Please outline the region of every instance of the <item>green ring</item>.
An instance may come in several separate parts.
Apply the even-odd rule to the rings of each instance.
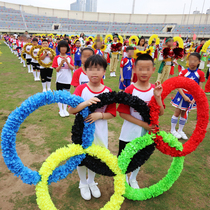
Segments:
[[[179,177],[182,171],[184,162],[184,156],[180,157],[176,157],[174,158],[166,176],[161,180],[157,183],[147,188],[135,189],[131,187],[125,182],[126,189],[125,192],[124,196],[128,199],[141,201],[156,197],[162,194],[171,188],[174,183]],[[118,164],[123,173],[125,172],[132,158],[138,150],[140,150],[153,143],[155,142],[151,139],[153,139],[155,135],[153,133],[152,135],[146,134],[145,136],[137,138],[126,145],[125,149],[123,150],[121,154],[118,158]],[[161,132],[157,135],[164,136],[164,140],[168,135],[167,143],[174,142],[174,138],[171,138],[171,136],[172,135]],[[182,147],[178,149],[182,150]]]

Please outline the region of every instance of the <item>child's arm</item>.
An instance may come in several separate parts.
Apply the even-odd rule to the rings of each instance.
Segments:
[[[179,93],[180,93],[184,100],[190,103],[192,103],[192,102],[189,97],[185,95],[185,94],[181,88],[178,88]]]
[[[59,72],[61,68],[65,61],[66,60],[62,60],[60,64],[56,69],[57,72]]]
[[[68,110],[70,114],[75,114],[79,112],[85,108],[85,107],[90,106],[93,104],[97,104],[97,102],[101,102],[99,101],[101,100],[95,97],[92,98],[84,102],[79,104],[76,108],[69,107]]]
[[[74,70],[74,66],[71,65],[66,58],[64,59],[67,64],[72,71]]]
[[[144,128],[145,129],[151,132],[154,131],[155,131],[155,127],[157,126],[154,125],[150,126],[149,124],[143,121],[136,118],[129,114],[123,113],[119,113],[120,117],[132,123]]]
[[[160,114],[159,114],[160,116],[164,114],[164,109],[161,97],[161,95],[163,91],[163,89],[161,84],[158,80],[155,84],[154,95],[155,98],[157,103],[160,107]]]
[[[40,58],[42,60],[44,60],[47,54],[45,50],[44,52]]]
[[[203,88],[203,82],[199,82],[199,86],[200,86],[202,90]]]
[[[96,121],[100,119],[106,120],[114,118],[114,116],[110,113],[103,113],[99,112],[95,112],[91,114],[85,119],[85,122],[89,122],[91,124]]]
[[[120,68],[120,71],[121,79],[120,79],[122,83],[124,81],[123,74],[123,68]]]

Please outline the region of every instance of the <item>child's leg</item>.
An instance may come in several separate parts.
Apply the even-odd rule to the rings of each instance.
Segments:
[[[47,75],[46,79],[47,85],[47,91],[51,90],[51,81],[52,77],[53,69],[48,68],[47,71]]]
[[[181,114],[181,110],[179,108],[175,108],[175,111],[173,117],[172,115],[171,124],[171,133],[173,133],[177,130],[175,129],[177,124],[179,115]]]
[[[87,185],[88,183],[87,184],[86,173],[86,169],[88,169],[84,166],[78,166],[77,169],[80,180],[80,184],[81,182],[83,185]]]
[[[46,73],[46,69],[41,69],[40,71],[41,75],[41,79],[43,90],[43,92],[46,92],[46,84],[47,86],[46,81],[46,76],[47,78]]]
[[[89,169],[88,170],[88,178],[87,183],[90,184],[94,183],[95,173],[96,172],[94,172]]]
[[[37,81],[40,81],[40,70],[41,69],[37,68]]]
[[[181,111],[181,116],[179,122],[179,127],[178,132],[182,132],[185,124],[187,120],[187,119],[184,118],[186,113],[186,111]]]
[[[33,72],[34,80],[35,82],[37,77],[36,76],[36,70],[34,64],[33,67]]]

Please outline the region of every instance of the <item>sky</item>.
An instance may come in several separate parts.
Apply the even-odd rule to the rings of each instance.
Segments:
[[[189,14],[191,2],[192,1],[191,13],[196,9],[202,12],[203,2],[205,1],[204,8],[203,12],[206,13],[206,10],[210,8],[210,0],[140,0],[136,0],[135,7],[135,14],[183,14],[184,6],[185,4],[185,14]],[[97,7],[98,12],[115,13],[132,13],[132,4],[133,0],[98,0],[98,9]],[[54,8],[61,9],[70,9],[70,4],[76,1],[76,0],[35,0],[3,0],[4,2],[28,5],[40,7]]]

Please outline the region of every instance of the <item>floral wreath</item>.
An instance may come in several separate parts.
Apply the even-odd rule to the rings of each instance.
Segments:
[[[45,68],[50,68],[52,66],[53,60],[56,55],[55,51],[52,49],[48,47],[44,47],[46,48],[41,48],[41,51],[40,49],[37,55],[37,59],[40,65],[44,67]],[[51,61],[49,63],[45,64],[41,59],[41,54],[42,54],[44,50],[50,51],[50,52],[52,55],[53,56]]]
[[[22,60],[26,60],[25,56],[24,58],[25,51],[24,50],[21,52],[21,56]]]
[[[40,49],[43,47],[40,45],[36,45],[38,46],[33,46],[30,51],[30,54],[33,59],[37,60],[38,59],[38,55],[36,56],[34,56],[34,53],[33,53],[35,49]]]
[[[33,46],[32,43],[27,43],[23,46],[23,50],[25,53],[30,55],[30,51],[27,51],[26,48],[28,46]]]

